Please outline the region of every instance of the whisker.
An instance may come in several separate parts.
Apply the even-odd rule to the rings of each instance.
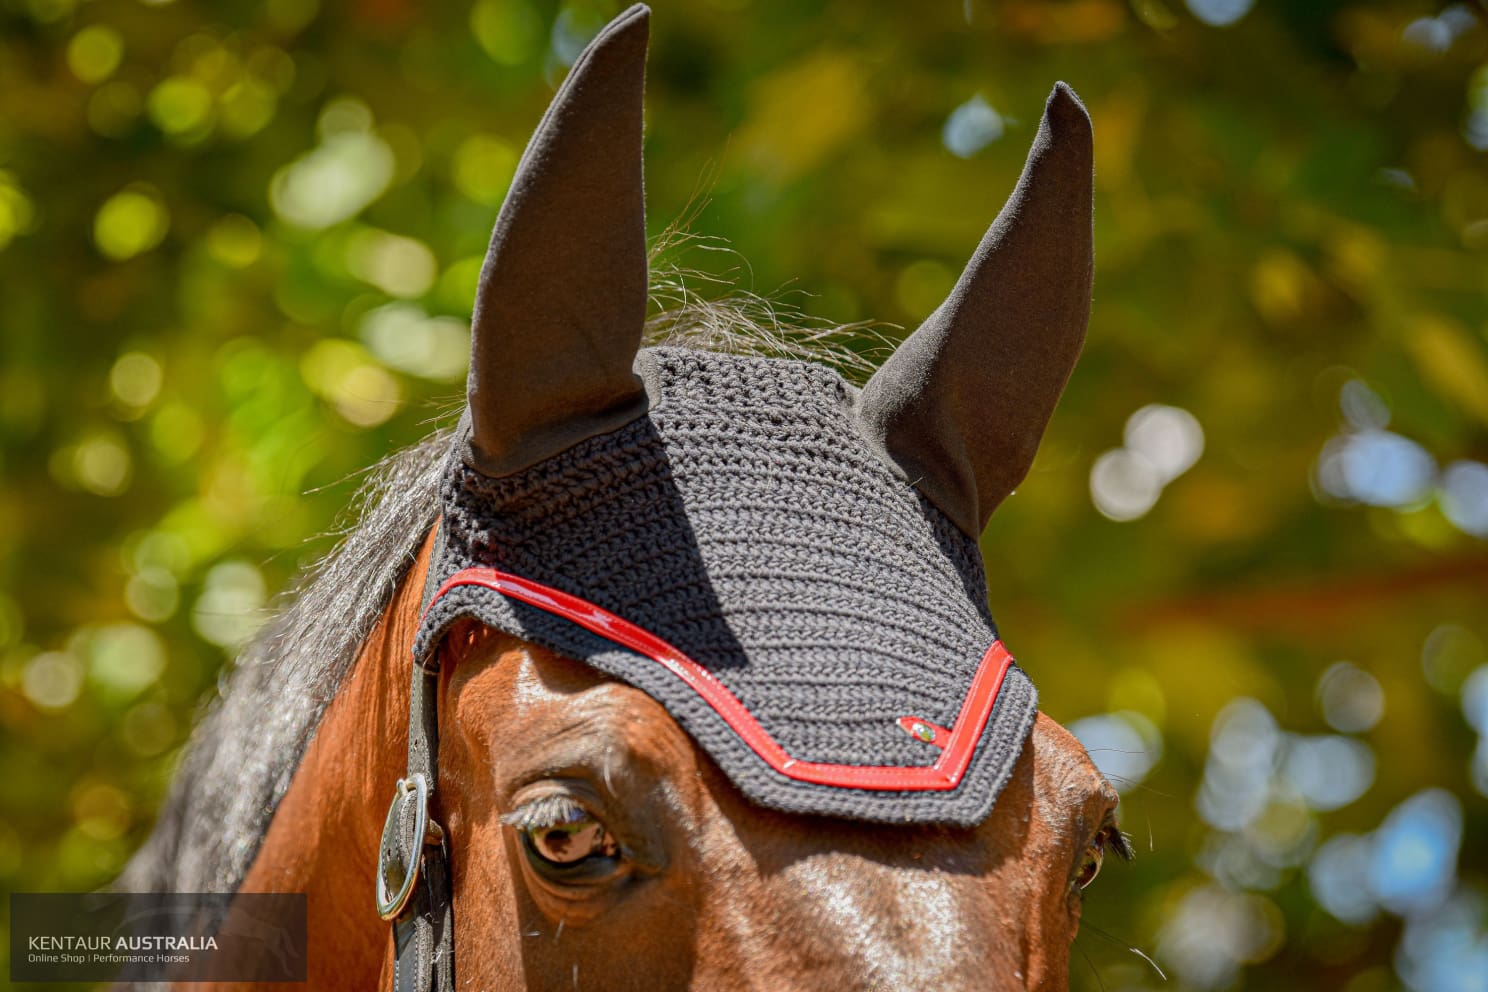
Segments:
[[[1095,925],[1087,921],[1081,920],[1081,930],[1089,929],[1098,935],[1102,936],[1135,955],[1139,957],[1152,967],[1152,968],[1163,981],[1167,981],[1167,976],[1157,963],[1145,952]]]
[[[1078,944],[1074,945],[1095,977],[1100,988],[1101,992],[1105,992],[1106,988],[1100,973],[1084,950]]]
[[[1148,963],[1163,981],[1167,981],[1167,976],[1163,971],[1151,957],[1140,949],[1134,946],[1128,948],[1129,951],[1135,954]]]
[[[1177,800],[1175,796],[1161,791],[1130,777],[1102,772],[1103,776],[1108,780],[1117,784],[1126,783],[1127,789],[1149,793],[1166,799]]]

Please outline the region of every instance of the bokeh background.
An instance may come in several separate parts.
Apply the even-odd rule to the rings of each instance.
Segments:
[[[1479,5],[1421,0],[930,0],[657,0],[649,86],[648,193],[653,234],[680,216],[711,238],[681,261],[829,323],[881,321],[857,346],[902,335],[937,304],[1014,181],[1052,81],[1069,80],[1096,123],[1096,291],[1088,346],[1030,478],[985,533],[995,614],[1053,716],[1074,728],[1120,788],[1137,862],[1109,865],[1091,893],[1072,968],[1076,989],[1488,989],[1488,16]],[[361,469],[447,420],[461,396],[474,282],[491,224],[527,135],[580,46],[619,6],[600,1],[0,0],[0,889],[72,891],[107,883],[146,833],[192,721],[233,655],[297,571],[328,549]]]

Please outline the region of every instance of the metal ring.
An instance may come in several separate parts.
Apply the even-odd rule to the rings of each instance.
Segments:
[[[394,920],[402,913],[412,895],[422,862],[422,847],[431,834],[428,816],[428,784],[424,775],[416,773],[399,781],[385,823],[380,846],[376,882],[377,914],[385,921]],[[414,803],[414,825],[412,849],[404,851],[400,827],[403,803],[411,798]],[[388,861],[390,853],[401,853],[406,859],[406,864],[395,864]],[[389,894],[390,874],[394,870],[402,876],[391,880],[397,887],[396,893]]]

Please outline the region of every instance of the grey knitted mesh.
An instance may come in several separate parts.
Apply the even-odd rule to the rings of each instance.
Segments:
[[[787,752],[798,760],[858,765],[930,766],[942,752],[906,733],[896,721],[910,715],[951,727],[996,630],[986,606],[985,577],[977,543],[880,462],[852,426],[856,390],[827,368],[800,362],[659,348],[642,350],[636,364],[652,398],[650,413],[611,433],[594,437],[513,476],[489,479],[452,456],[442,492],[446,544],[434,567],[441,580],[468,566],[492,567],[574,594],[658,635],[713,672]],[[1036,694],[1021,670],[1011,668],[967,773],[955,790],[886,792],[807,784],[776,773],[694,692],[664,668],[567,621],[485,589],[461,586],[434,602],[415,649],[426,656],[452,622],[467,615],[630,682],[658,699],[748,797],[771,808],[876,821],[975,824],[988,814],[1033,723]]]

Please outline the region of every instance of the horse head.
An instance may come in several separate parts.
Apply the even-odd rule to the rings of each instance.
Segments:
[[[245,890],[304,886],[329,938],[316,979],[324,985],[436,987],[454,974],[461,989],[737,990],[1063,987],[1082,896],[1107,849],[1126,851],[1114,818],[1117,798],[1074,738],[1038,711],[1031,681],[1014,662],[989,615],[979,536],[993,510],[1024,478],[1083,342],[1091,294],[1092,133],[1084,108],[1062,83],[1051,94],[1021,178],[948,297],[860,390],[817,364],[641,346],[649,291],[642,174],[642,104],[649,12],[637,5],[613,20],[579,58],[525,151],[495,228],[476,299],[466,412],[439,473],[439,521],[328,709],[243,884]],[[353,894],[376,884],[397,933],[395,950]],[[385,834],[377,802],[401,778]]]
[[[1035,722],[1032,688],[1006,658],[995,690],[974,701],[998,644],[987,623],[976,538],[995,508],[1023,478],[1083,341],[1091,289],[1091,134],[1084,110],[1066,86],[1055,87],[1019,184],[948,298],[859,392],[819,370],[640,348],[648,293],[642,174],[642,103],[648,12],[637,6],[613,21],[580,57],[528,147],[495,228],[476,303],[466,425],[457,443],[445,520],[450,542],[416,653],[442,651],[449,724],[439,781],[454,836],[457,929],[526,935],[472,967],[489,988],[518,974],[557,986],[592,975],[605,988],[1007,988],[1061,984],[1082,890],[1112,833],[1115,798],[1074,740],[1050,720]],[[565,611],[523,593],[523,581],[542,581],[541,600],[577,592],[580,603]],[[958,653],[960,665],[926,660],[935,651]]]

